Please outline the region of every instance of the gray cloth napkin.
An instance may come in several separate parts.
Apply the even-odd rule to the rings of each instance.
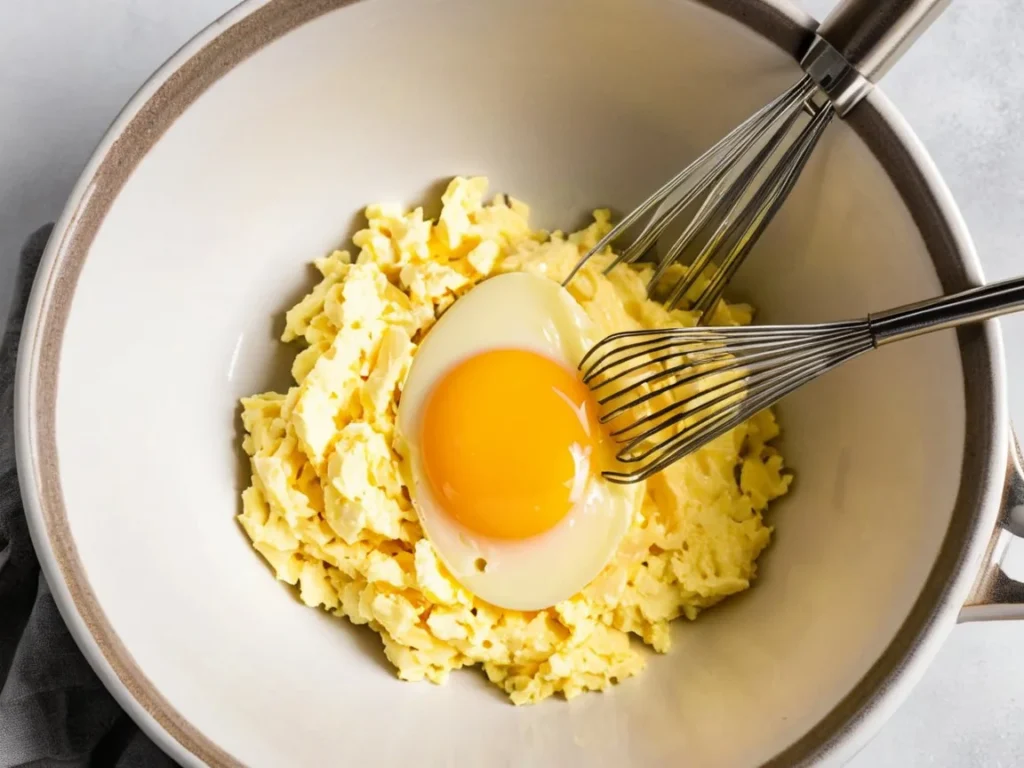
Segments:
[[[14,451],[13,416],[15,362],[28,294],[52,225],[36,230],[23,247],[12,308],[0,346],[0,768],[15,766],[87,766],[127,768],[176,765],[139,730],[106,691],[75,644],[58,611],[31,545],[18,485]]]

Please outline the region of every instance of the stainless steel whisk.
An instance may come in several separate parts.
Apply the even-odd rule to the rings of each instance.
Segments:
[[[606,271],[621,263],[633,263],[650,254],[672,223],[697,208],[681,233],[653,260],[655,267],[648,283],[648,293],[685,254],[697,251],[690,265],[667,290],[666,304],[670,309],[680,305],[704,274],[717,262],[717,268],[689,307],[700,312],[704,325],[727,285],[794,186],[825,129],[835,115],[846,116],[951,0],[843,0],[822,24],[800,63],[806,75],[779,97],[755,113],[626,216],[578,262],[563,284],[567,285],[585,263],[631,229],[640,230],[620,251]],[[636,225],[649,213],[649,218],[641,228]]]
[[[608,472],[604,476],[616,483],[640,482],[743,422],[792,391],[868,350],[918,335],[975,322],[1024,309],[1024,276],[875,314],[861,320],[809,325],[658,329],[611,334],[593,347],[579,364],[584,378],[604,409],[601,421],[614,423],[613,437],[623,445],[616,456],[629,470]],[[650,406],[660,398],[667,404]]]

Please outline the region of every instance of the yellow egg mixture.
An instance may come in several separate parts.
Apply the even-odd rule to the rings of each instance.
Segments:
[[[399,470],[395,424],[401,389],[418,344],[442,312],[481,279],[508,271],[528,271],[562,281],[579,258],[610,229],[608,211],[596,211],[593,224],[571,236],[530,230],[526,205],[502,196],[485,204],[486,179],[454,179],[448,187],[437,223],[424,218],[423,211],[376,204],[365,209],[369,226],[355,235],[356,257],[340,250],[316,262],[323,280],[287,314],[283,341],[304,340],[292,369],[295,383],[286,394],[267,393],[243,399],[244,448],[251,458],[252,484],[243,494],[242,527],[282,581],[297,586],[303,602],[379,631],[386,654],[402,679],[444,682],[450,670],[476,664],[518,704],[535,702],[559,692],[568,697],[603,688],[643,671],[644,657],[630,642],[633,634],[660,653],[670,648],[669,622],[681,615],[693,620],[701,610],[749,587],[771,532],[762,517],[769,502],[786,493],[791,479],[771,441],[780,431],[768,410],[648,480],[629,529],[612,561],[582,592],[546,610],[524,612],[501,609],[477,599],[451,578],[422,529]],[[650,267],[620,266],[602,275],[611,253],[590,260],[568,288],[602,334],[631,329],[694,325],[697,315],[681,310],[669,311],[645,295]],[[712,322],[718,325],[748,324],[751,307],[720,302]]]

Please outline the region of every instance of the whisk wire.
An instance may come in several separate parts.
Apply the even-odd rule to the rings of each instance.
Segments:
[[[606,422],[653,399],[701,379],[742,371],[742,376],[736,376],[720,382],[715,382],[687,398],[677,400],[659,411],[641,418],[628,427],[612,433],[613,437],[625,436],[632,430],[678,408],[684,410],[687,417],[694,417],[720,403],[721,399],[711,399],[711,395],[727,387],[737,386],[743,391],[748,391],[761,381],[761,373],[765,371],[774,372],[778,375],[784,375],[798,369],[803,363],[834,353],[841,353],[852,344],[859,347],[867,330],[866,325],[860,334],[853,332],[795,354],[790,354],[783,363],[779,364],[779,350],[770,350],[750,357],[734,356],[730,362],[720,367],[702,370],[698,367],[690,373],[618,407],[602,416],[602,422]],[[688,363],[674,367],[674,373],[693,367]],[[662,371],[649,376],[647,381],[664,376]],[[629,388],[615,393],[614,398],[629,392]]]
[[[808,337],[807,329],[821,329],[823,342],[847,332],[862,330],[863,321],[851,321],[795,329],[787,326],[751,326],[726,328],[724,333],[713,329],[673,328],[621,332],[607,336],[589,350],[579,364],[583,382],[592,386],[596,391],[621,377],[621,372],[595,383],[596,378],[616,367],[634,361],[639,361],[639,367],[654,365],[668,359],[719,350],[728,341],[727,355],[753,346],[761,349],[784,348],[792,350],[803,344],[812,344],[816,341]],[[673,354],[654,359],[649,356],[669,349],[676,350]],[[637,341],[617,346],[620,341],[648,336],[648,341]],[[686,339],[685,343],[680,345],[679,338]],[[610,346],[614,347],[606,352],[600,352]],[[635,367],[624,372],[632,372]]]
[[[701,250],[671,290],[664,303],[670,309],[675,308],[696,283],[726,243],[733,243],[749,227],[752,215],[763,207],[762,195],[750,196],[750,190],[783,144],[802,111],[794,107],[789,113],[779,130],[775,131],[758,151],[749,164],[741,167],[728,192],[715,199],[710,195],[681,239],[670,248],[659,267],[662,272],[676,261],[690,243],[714,216],[718,218],[717,225]],[[731,261],[736,261],[746,255],[732,246],[722,266]],[[787,162],[789,155],[784,155],[776,172]],[[777,173],[769,175],[765,183],[772,184]],[[802,143],[805,132],[796,141]],[[816,143],[816,137],[811,136],[812,143]]]
[[[567,286],[578,272],[595,254],[599,253],[653,209],[657,209],[631,244],[622,250],[608,266],[607,271],[622,263],[632,263],[648,252],[671,223],[702,194],[710,188],[716,188],[715,194],[725,197],[733,187],[725,187],[720,184],[741,157],[747,153],[767,133],[777,128],[779,124],[798,112],[817,87],[811,77],[804,77],[781,95],[734,128],[725,138],[710,148],[627,215],[591,248],[576,264],[562,283]],[[677,257],[684,248],[674,248]],[[710,217],[710,208],[703,217]],[[676,194],[681,195],[676,199],[669,199]]]
[[[637,419],[612,433],[622,446],[616,455],[624,468],[603,473],[611,482],[630,483],[646,478],[755,415],[759,411],[809,381],[870,349],[930,332],[988,320],[1011,312],[1024,311],[1024,276],[873,314],[861,320],[812,325],[658,329],[621,332],[604,338],[586,354],[580,366],[584,372],[604,372],[587,380],[593,392],[618,380],[623,383],[600,400],[605,404],[634,395],[601,417],[605,420],[622,417],[629,409],[640,407]],[[679,397],[649,414],[641,407],[658,396]],[[624,366],[641,375],[634,379],[617,379],[614,372]]]
[[[653,463],[639,470],[629,473],[608,472],[605,476],[613,482],[634,482],[644,479],[664,469],[692,450],[696,445],[705,443],[736,427],[750,417],[751,413],[722,409],[700,423],[699,429],[692,427],[685,429],[662,443],[656,444],[642,453],[634,453],[636,446],[632,442],[621,450],[617,457],[623,464],[640,463],[656,453],[658,457]],[[775,385],[758,390],[757,394],[744,400],[754,413],[805,383],[808,378],[794,376],[781,381],[770,379]],[[833,366],[819,365],[805,365],[805,375],[816,376]],[[672,426],[685,418],[689,418],[688,414],[682,414],[667,422],[666,426]],[[724,401],[730,396],[723,396]]]
[[[727,286],[753,246],[786,200],[795,185],[825,129],[834,115],[834,109],[830,102],[819,109],[807,129],[803,131],[797,141],[788,148],[763,185],[759,187],[750,203],[737,202],[740,211],[731,227],[730,236],[731,246],[715,274],[691,309],[701,312],[702,320],[706,320]],[[670,309],[675,307],[686,292],[676,290],[667,305]],[[691,269],[692,279],[696,279],[696,271]]]
[[[785,116],[783,124],[758,151],[747,170],[737,173],[731,179],[727,172],[720,175],[715,185],[683,232],[661,258],[648,283],[649,290],[653,288],[671,265],[675,263],[686,249],[715,216],[725,210],[723,221],[715,228],[715,235],[703,248],[685,274],[693,277],[685,282],[691,285],[704,270],[714,255],[722,235],[726,230],[725,223],[735,218],[737,207],[748,192],[755,179],[763,170],[799,117],[801,112],[785,104],[786,111],[780,111],[780,116]],[[673,292],[674,297],[679,290],[678,286]],[[666,304],[672,306],[672,298]]]
[[[588,384],[597,395],[609,390],[598,402],[609,407],[600,417],[606,423],[637,411],[637,418],[610,433],[621,444],[616,457],[623,466],[637,469],[606,472],[609,481],[627,483],[649,477],[692,450],[740,424],[762,408],[815,377],[874,347],[870,318],[863,320],[798,327],[774,326],[705,329],[687,328],[624,332],[600,341],[580,363]],[[654,400],[675,395],[679,397],[646,414],[641,410]]]
[[[805,100],[814,90],[813,83],[800,81],[776,102],[770,104],[767,112],[760,116],[763,122],[751,124],[748,129],[720,144],[721,153],[704,176],[698,177],[689,190],[666,210],[659,209],[652,216],[644,235],[623,252],[622,262],[632,263],[644,255],[677,217],[701,194],[710,186],[714,186],[692,225],[683,233],[692,239],[706,221],[726,203],[731,210],[756,176],[752,171],[762,169],[799,115]],[[766,133],[770,137],[767,145],[760,151],[746,171],[737,163]],[[734,172],[739,166],[740,170],[734,182],[728,185],[730,172]],[[670,248],[678,257],[685,245]],[[690,166],[695,174],[699,167]],[[782,120],[782,129],[777,125]],[[662,206],[669,204],[667,199]]]
[[[764,408],[816,377],[871,348],[870,340],[859,344],[851,344],[843,350],[842,355],[830,359],[813,358],[797,366],[786,366],[783,370],[785,375],[769,370],[746,380],[733,380],[734,388],[703,404],[703,411],[711,411],[702,419],[696,420],[694,412],[682,411],[664,420],[654,429],[647,430],[642,437],[632,438],[617,454],[618,460],[626,465],[647,463],[636,470],[629,472],[610,471],[604,474],[611,482],[628,483],[643,480],[664,469],[696,448],[736,427]],[[659,432],[669,429],[684,420],[691,420],[690,424],[668,438],[640,450],[644,443]],[[742,408],[719,407],[733,399],[738,399],[742,393]]]
[[[794,363],[817,354],[830,352],[839,349],[848,342],[853,332],[822,341],[806,340],[799,342],[781,341],[770,344],[759,344],[757,352],[744,357],[737,355],[738,348],[723,349],[708,357],[699,357],[700,353],[678,353],[632,367],[631,372],[649,366],[654,367],[654,373],[633,382],[611,394],[600,399],[599,404],[604,405],[642,387],[650,386],[659,380],[670,379],[670,383],[642,395],[631,401],[619,405],[602,416],[601,421],[607,423],[622,413],[673,390],[711,374],[723,374],[738,370],[744,370],[749,374],[774,367],[779,353],[786,352]],[[659,370],[656,366],[661,362],[681,357],[690,358],[682,362]],[[609,379],[594,387],[595,391],[613,380]],[[677,375],[691,368],[690,373],[682,377]]]
[[[578,261],[564,282],[566,286],[591,258],[628,233],[631,238],[601,265],[607,270],[642,259],[652,260],[645,288],[671,311],[683,305],[695,314],[698,327],[712,322],[723,292],[792,191],[834,116],[844,117],[870,92],[872,85],[948,3],[944,0],[843,0],[821,24],[800,62],[807,75],[745,120],[631,212]],[[872,348],[934,330],[980,321],[1011,311],[1024,310],[1024,277],[1000,285],[978,288],[873,315],[858,321],[807,326],[705,329],[701,327],[616,333],[591,348],[579,366],[586,383],[599,397],[605,422],[615,419],[621,467],[604,474],[614,482],[635,482],[660,471],[685,454],[726,432],[813,378]],[[668,238],[671,224],[686,215],[688,220]],[[619,429],[631,409],[638,409],[635,420]]]

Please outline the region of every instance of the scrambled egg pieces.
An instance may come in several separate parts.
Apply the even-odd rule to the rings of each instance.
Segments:
[[[252,484],[243,494],[239,522],[281,580],[297,587],[302,601],[379,631],[387,656],[403,679],[443,682],[451,670],[476,664],[518,704],[536,702],[560,691],[567,698],[589,690],[601,690],[644,669],[643,657],[629,640],[633,634],[661,653],[670,648],[669,622],[681,615],[693,620],[704,609],[748,587],[772,532],[761,517],[770,501],[786,493],[791,479],[770,442],[780,431],[768,410],[647,481],[643,501],[614,559],[583,592],[545,611],[521,612],[499,609],[475,598],[450,577],[422,530],[399,472],[394,446],[397,399],[418,343],[443,311],[482,278],[501,272],[526,269],[561,281],[578,259],[609,229],[609,212],[597,211],[590,227],[569,236],[530,230],[527,206],[501,196],[485,204],[486,179],[454,179],[447,188],[438,222],[425,219],[422,211],[375,204],[366,209],[368,226],[353,237],[358,256],[340,250],[316,262],[323,280],[287,314],[283,341],[304,341],[291,369],[296,383],[286,394],[268,393],[243,399],[244,448],[251,458]],[[670,311],[645,296],[648,269],[622,266],[603,276],[607,257],[590,261],[569,288],[601,332],[694,324],[697,316],[682,310]],[[713,321],[720,326],[750,323],[751,307],[720,302]]]

